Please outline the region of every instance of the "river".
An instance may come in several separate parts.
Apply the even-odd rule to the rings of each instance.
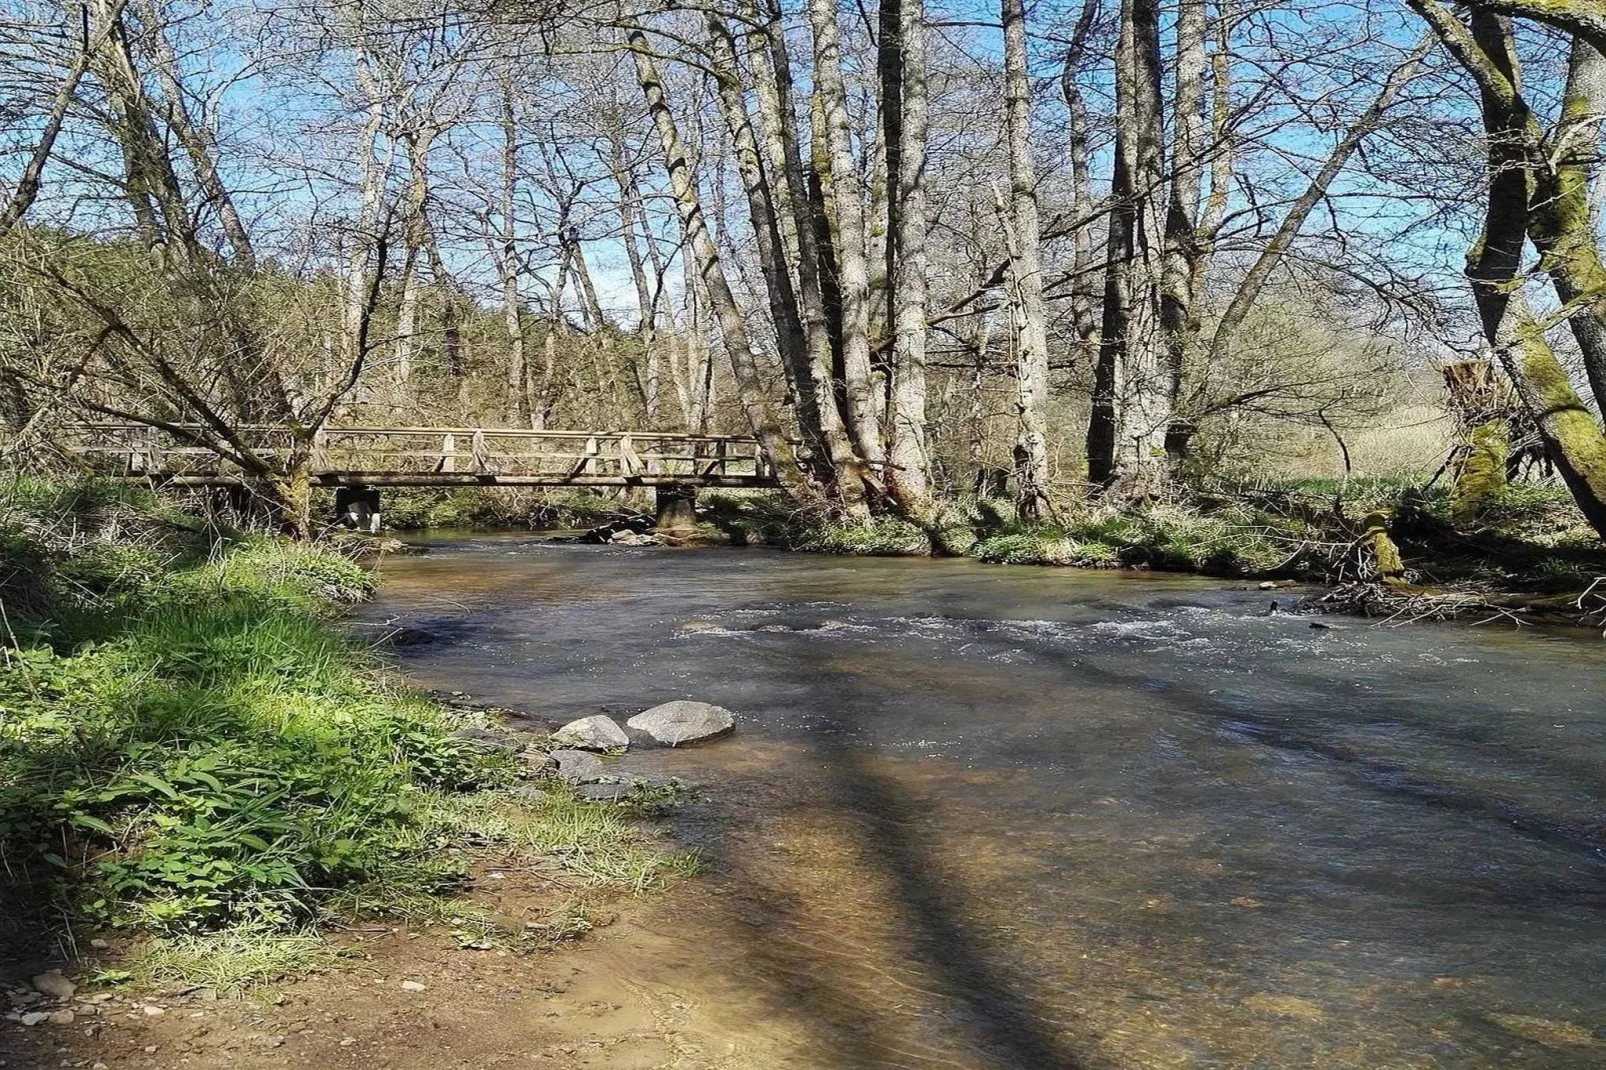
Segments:
[[[361,615],[421,629],[434,640],[401,648],[402,667],[415,682],[523,710],[548,725],[599,711],[624,716],[671,698],[709,700],[737,711],[737,734],[703,747],[635,754],[635,768],[687,776],[707,788],[676,820],[678,834],[707,853],[708,873],[644,900],[628,927],[598,945],[628,986],[698,1026],[688,1066],[1027,1070],[1120,1067],[1606,1067],[1606,643],[1585,634],[1444,625],[1393,627],[1267,612],[1277,593],[1220,580],[902,559],[835,558],[760,550],[615,549],[504,535],[444,535],[423,555],[385,560],[383,593]]]

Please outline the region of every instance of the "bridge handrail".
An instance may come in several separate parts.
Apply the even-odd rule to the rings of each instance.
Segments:
[[[354,426],[350,427],[326,427],[319,433],[324,436],[386,435],[403,436],[481,435],[485,436],[570,439],[615,438],[629,436],[633,439],[739,443],[757,445],[759,441],[752,435],[714,435],[622,429],[583,431],[472,426],[458,427],[379,427]],[[171,434],[167,429],[139,423],[84,422],[60,426],[60,432],[88,431],[103,432],[132,431]],[[246,424],[234,426],[235,431],[245,433],[284,433],[290,430],[283,424]],[[199,423],[177,423],[170,426],[183,431],[207,432],[215,429]]]

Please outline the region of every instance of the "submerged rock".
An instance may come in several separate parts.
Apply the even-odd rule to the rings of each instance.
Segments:
[[[627,720],[627,727],[643,732],[659,743],[672,746],[709,739],[732,731],[734,727],[734,714],[722,707],[697,701],[673,701],[651,708]]]
[[[585,751],[569,749],[559,749],[551,752],[550,757],[557,762],[559,778],[573,784],[580,784],[598,781],[605,775],[603,764],[595,755]]]
[[[428,645],[439,642],[441,638],[439,634],[422,628],[410,626],[400,626],[389,632],[385,637],[391,646],[400,648],[405,647],[416,647]]]
[[[609,717],[600,714],[574,720],[552,734],[551,743],[558,747],[607,752],[628,749],[629,739],[622,728]]]
[[[1243,1001],[1244,1006],[1259,1013],[1288,1018],[1311,1020],[1319,1020],[1324,1017],[1322,1008],[1315,1002],[1297,997],[1272,993],[1257,993],[1246,997]]]
[[[1572,1022],[1550,1019],[1535,1016],[1501,1013],[1492,1013],[1485,1016],[1489,1021],[1503,1029],[1520,1037],[1551,1047],[1562,1047],[1591,1045],[1595,1038],[1591,1031]]]

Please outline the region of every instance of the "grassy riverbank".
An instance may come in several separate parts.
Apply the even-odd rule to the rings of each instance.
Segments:
[[[6,630],[0,668],[0,859],[8,878],[0,913],[9,920],[11,948],[85,950],[90,937],[129,953],[115,968],[157,979],[243,985],[299,969],[328,955],[318,927],[333,919],[376,914],[424,918],[472,915],[449,901],[482,852],[549,861],[578,874],[580,886],[641,889],[686,863],[649,843],[616,810],[577,802],[564,789],[525,783],[518,755],[459,735],[471,713],[447,710],[405,689],[377,655],[343,638],[332,625],[341,610],[372,591],[371,575],[339,551],[216,529],[148,495],[110,486],[14,482],[0,496],[0,596]],[[571,920],[507,936],[517,942],[557,935],[581,923]]]
[[[1063,503],[1054,521],[1029,523],[1016,520],[1008,503],[965,499],[948,506],[945,539],[975,558],[993,563],[1177,571],[1233,578],[1375,585],[1381,580],[1373,536],[1381,528],[1400,551],[1404,571],[1390,578],[1416,598],[1427,588],[1461,597],[1474,612],[1486,597],[1564,610],[1606,572],[1606,551],[1562,487],[1513,486],[1472,530],[1453,523],[1448,492],[1440,488],[1421,489],[1398,480],[1304,481],[1195,494],[1185,500],[1134,510]],[[826,522],[768,495],[708,494],[708,520],[739,543],[779,545],[807,551],[867,555],[924,555],[932,553],[932,538],[915,525],[888,517],[853,527]],[[1606,609],[1606,597],[1588,597],[1575,615],[1582,619]],[[1387,612],[1387,598],[1365,607]]]

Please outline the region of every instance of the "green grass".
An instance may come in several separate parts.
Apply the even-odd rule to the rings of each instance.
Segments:
[[[9,881],[0,908],[74,930],[122,930],[146,937],[135,978],[208,977],[211,971],[267,980],[317,960],[309,942],[318,925],[336,916],[405,910],[459,889],[475,852],[489,846],[544,857],[590,885],[641,891],[696,862],[652,845],[611,808],[578,802],[565,792],[517,791],[515,758],[486,752],[455,736],[458,716],[403,688],[372,653],[339,636],[329,620],[373,588],[371,575],[331,548],[207,530],[147,499],[29,487],[0,503],[0,591],[11,640],[0,647],[0,864]]]
[[[200,986],[226,996],[250,992],[286,979],[339,966],[345,956],[312,928],[296,931],[240,926],[224,931],[199,935],[177,934],[141,943],[123,962],[120,974],[137,987]]]

